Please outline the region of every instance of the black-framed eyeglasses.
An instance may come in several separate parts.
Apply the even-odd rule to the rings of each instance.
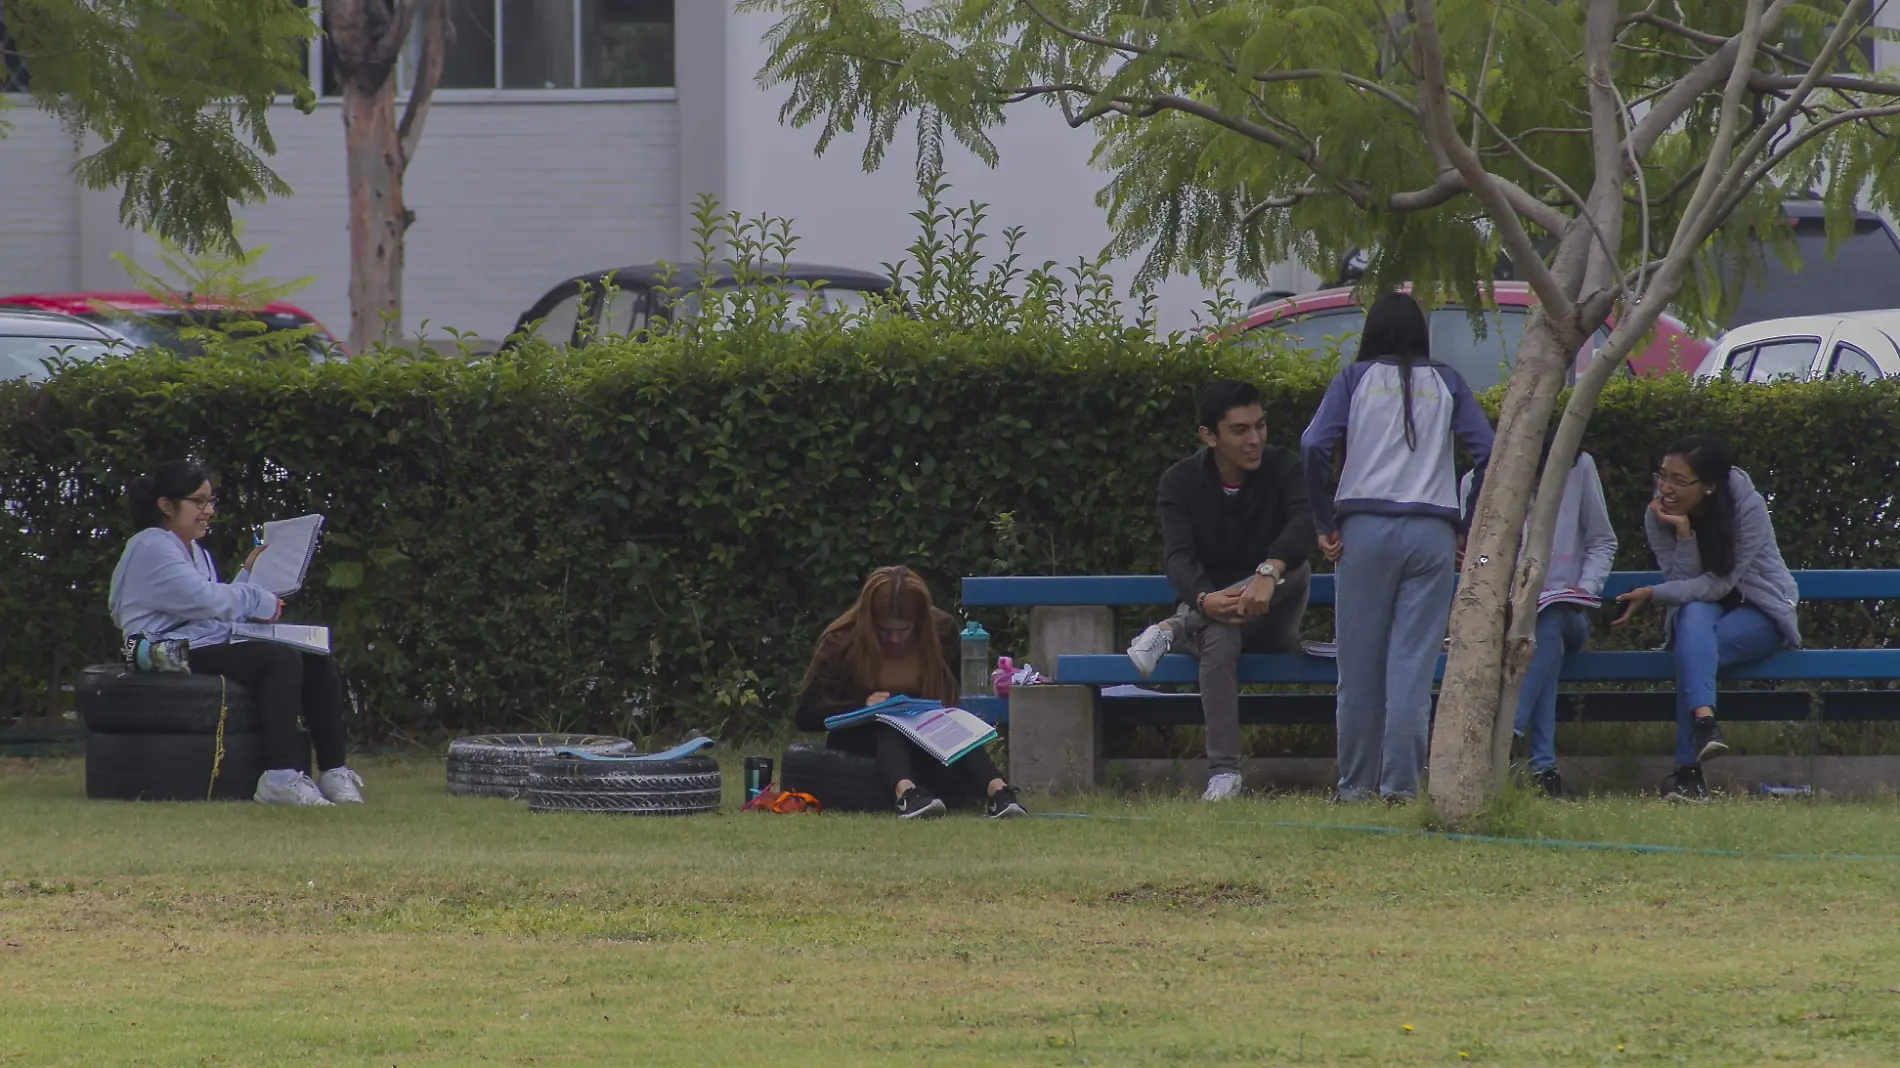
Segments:
[[[1659,470],[1653,473],[1652,477],[1657,488],[1668,488],[1680,491],[1701,484],[1700,480],[1695,478],[1684,478],[1680,476],[1667,474]]]
[[[214,495],[198,495],[181,498],[182,502],[191,504],[200,510],[214,510],[218,507],[219,501],[218,496]]]

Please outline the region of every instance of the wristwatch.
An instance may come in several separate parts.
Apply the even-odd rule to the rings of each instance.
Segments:
[[[1282,571],[1269,560],[1258,565],[1255,569],[1256,574],[1265,577],[1271,578],[1276,586],[1283,585],[1285,581],[1285,577]]]

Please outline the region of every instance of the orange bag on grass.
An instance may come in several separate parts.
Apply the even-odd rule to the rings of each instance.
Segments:
[[[822,813],[822,804],[810,793],[779,791],[774,783],[767,787],[743,806],[741,811],[758,811],[782,814],[807,812]]]

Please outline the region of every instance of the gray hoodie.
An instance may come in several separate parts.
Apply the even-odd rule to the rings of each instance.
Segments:
[[[1745,604],[1762,612],[1775,624],[1788,648],[1801,645],[1797,613],[1799,590],[1779,551],[1767,505],[1744,470],[1732,468],[1728,486],[1735,512],[1735,569],[1721,576],[1705,569],[1696,538],[1679,539],[1674,529],[1645,509],[1646,535],[1665,581],[1653,588],[1653,602],[1668,609],[1664,633],[1673,633],[1674,609],[1692,602],[1720,602],[1733,591],[1740,591]]]

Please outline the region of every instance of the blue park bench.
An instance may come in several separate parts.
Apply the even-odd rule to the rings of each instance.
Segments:
[[[1065,693],[1033,694],[1034,701],[1062,705],[1029,719],[1025,700],[975,699],[976,712],[1011,724],[1012,778],[1021,756],[1028,764],[1056,760],[1058,749],[1091,763],[1099,753],[1093,736],[1103,727],[1198,725],[1203,719],[1197,694],[1145,692],[1147,686],[1194,686],[1199,670],[1191,656],[1165,656],[1152,676],[1143,679],[1126,656],[1101,647],[1113,643],[1112,628],[1097,622],[1087,652],[1074,649],[1075,641],[1045,640],[1038,653],[1053,661],[1055,682]],[[1163,576],[967,577],[961,586],[964,607],[1005,607],[1107,614],[1114,607],[1157,606],[1157,616],[1176,600]],[[1882,690],[1824,690],[1816,694],[1806,689],[1723,690],[1718,703],[1726,720],[1799,721],[1818,715],[1828,721],[1900,720],[1900,693]],[[1900,680],[1900,649],[1805,649],[1784,651],[1724,675],[1726,681],[1819,683]],[[1559,720],[1599,722],[1671,722],[1676,714],[1672,689],[1642,691],[1565,691],[1559,706]],[[1673,682],[1673,659],[1666,651],[1585,651],[1566,657],[1560,677],[1566,683]],[[1900,571],[1807,571],[1794,574],[1805,602],[1845,602],[1900,598]],[[1331,724],[1335,713],[1332,693],[1310,692],[1242,694],[1242,724]],[[1240,683],[1334,687],[1337,683],[1336,661],[1297,654],[1244,654],[1239,667]],[[1618,572],[1609,577],[1605,598],[1661,581],[1656,573]],[[1314,575],[1308,604],[1330,607],[1335,592],[1332,575]],[[1077,703],[1077,687],[1086,687],[1088,708]],[[1080,768],[1071,768],[1063,783],[1075,785]]]

